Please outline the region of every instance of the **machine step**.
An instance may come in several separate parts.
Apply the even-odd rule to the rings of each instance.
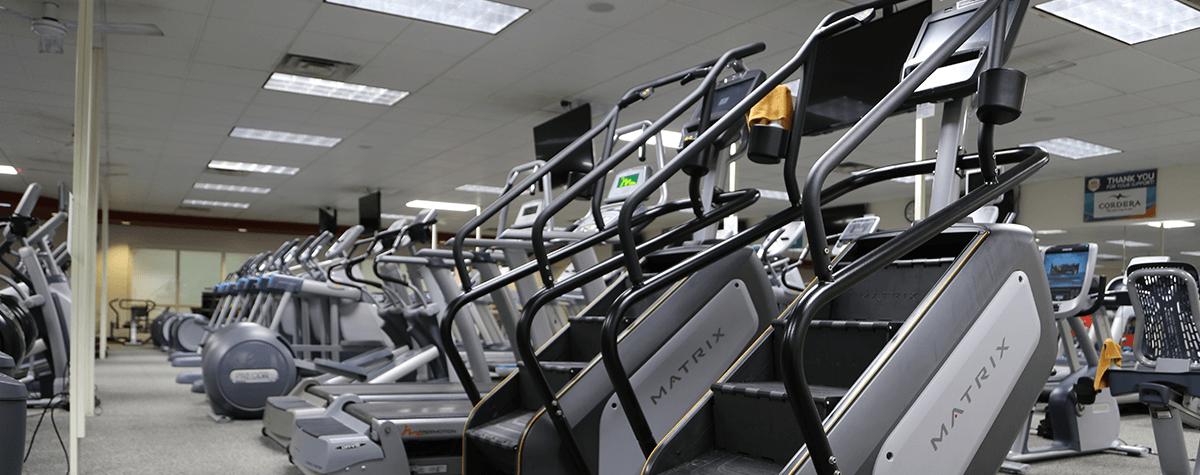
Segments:
[[[664,475],[724,475],[728,474],[751,475],[776,475],[782,470],[783,465],[721,450],[714,450],[664,473]]]
[[[519,448],[527,426],[537,413],[536,411],[517,411],[489,423],[466,431],[466,438],[477,443],[480,450],[487,454],[487,458],[500,473],[516,473],[517,469],[516,465]]]

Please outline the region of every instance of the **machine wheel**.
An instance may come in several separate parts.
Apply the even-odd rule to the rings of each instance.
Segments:
[[[202,359],[202,376],[205,392],[215,413],[241,419],[261,418],[268,397],[285,395],[296,384],[298,376],[293,353],[289,345],[277,333],[257,324],[246,322],[239,322],[222,328],[212,334],[206,344]]]

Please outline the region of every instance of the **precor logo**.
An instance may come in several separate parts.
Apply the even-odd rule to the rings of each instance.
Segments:
[[[266,383],[275,382],[279,377],[278,371],[272,368],[267,368],[263,369],[250,369],[234,370],[230,372],[229,376],[231,381],[235,383]]]

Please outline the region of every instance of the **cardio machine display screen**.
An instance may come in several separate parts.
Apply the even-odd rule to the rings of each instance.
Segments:
[[[1052,295],[1054,301],[1069,300],[1077,296],[1083,289],[1089,253],[1085,252],[1048,253],[1045,257],[1045,266]]]
[[[630,174],[632,175],[622,176],[618,178],[617,188],[623,188],[631,186],[636,186],[638,183],[640,178],[640,174]]]
[[[521,217],[527,216],[536,215],[538,211],[539,207],[537,206],[531,206],[525,208],[521,210]]]
[[[738,83],[718,89],[714,93],[712,112],[712,117],[716,118],[721,116],[749,94],[755,85],[753,80],[745,80]]]

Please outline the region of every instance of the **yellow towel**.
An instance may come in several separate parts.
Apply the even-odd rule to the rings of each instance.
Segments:
[[[1097,368],[1097,373],[1094,384],[1094,388],[1098,391],[1109,386],[1105,373],[1109,369],[1114,367],[1119,369],[1121,367],[1122,359],[1120,347],[1109,337],[1104,343],[1099,360],[1099,364]]]
[[[763,124],[768,124],[773,121],[779,121],[784,129],[790,129],[794,115],[792,95],[790,89],[783,85],[778,85],[748,112],[748,125]]]

